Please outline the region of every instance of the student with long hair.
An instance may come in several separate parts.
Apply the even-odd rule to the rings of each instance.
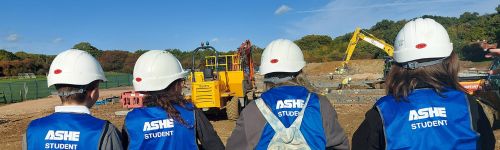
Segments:
[[[152,50],[145,53],[139,57],[135,65],[133,73],[134,78],[133,80],[134,90],[145,94],[145,107],[140,108],[136,108],[127,114],[123,129],[123,139],[124,147],[128,149],[153,149],[157,150],[162,149],[210,149],[219,150],[225,148],[206,116],[190,102],[185,99],[182,94],[182,90],[184,79],[187,73],[182,67],[178,59],[166,51]]]
[[[463,88],[458,82],[459,61],[457,56],[453,51],[453,46],[445,29],[442,25],[431,19],[424,19],[420,18],[409,22],[403,27],[396,37],[395,44],[394,60],[396,61],[387,77],[386,86],[387,95],[379,99],[373,108],[366,113],[365,119],[354,134],[352,143],[354,150],[387,149],[494,149],[495,141],[491,127],[481,107],[475,99],[465,93]]]

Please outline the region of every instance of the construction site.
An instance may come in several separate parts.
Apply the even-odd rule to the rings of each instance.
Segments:
[[[198,39],[199,30],[197,25],[196,33],[183,27],[172,29],[186,32],[193,35],[184,37],[176,33],[168,36],[185,40],[179,43],[190,43],[192,45],[158,50],[134,46],[141,45],[136,43],[130,44],[137,51],[123,50],[118,46],[99,49],[84,41],[76,44],[68,51],[85,53],[97,67],[101,76],[86,85],[74,85],[79,91],[61,92],[60,86],[74,86],[66,81],[51,84],[51,75],[62,73],[61,69],[52,70],[51,64],[57,61],[59,51],[46,54],[41,50],[36,53],[28,53],[14,45],[20,39],[16,33],[9,34],[7,38],[8,44],[0,43],[0,143],[0,150],[22,149],[24,137],[32,121],[53,114],[57,106],[61,106],[62,99],[73,94],[86,94],[85,102],[94,96],[98,99],[90,109],[91,115],[110,122],[120,130],[126,129],[124,123],[128,113],[152,106],[162,106],[161,110],[169,112],[167,106],[176,109],[188,104],[198,109],[206,116],[225,146],[236,126],[236,122],[249,104],[261,102],[261,94],[271,89],[269,85],[276,85],[293,80],[311,92],[324,96],[337,113],[338,121],[346,134],[351,147],[354,132],[359,128],[369,110],[375,108],[381,115],[383,131],[386,133],[382,110],[375,105],[380,98],[390,94],[389,73],[395,72],[395,67],[413,71],[419,63],[439,62],[422,67],[440,64],[449,75],[452,70],[445,65],[445,59],[456,57],[459,65],[458,80],[449,79],[459,92],[473,97],[483,109],[493,131],[496,140],[495,149],[500,149],[500,51],[497,56],[491,56],[498,47],[500,40],[500,5],[496,4],[496,12],[479,13],[461,12],[461,16],[447,17],[423,15],[395,21],[386,19],[380,20],[367,29],[366,24],[358,21],[348,26],[349,31],[342,31],[343,35],[327,33],[316,36],[316,32],[296,33],[290,29],[286,29],[287,37],[303,36],[293,40],[285,40],[292,44],[283,49],[296,48],[305,67],[292,72],[280,71],[261,73],[264,60],[265,50],[272,49],[261,44],[264,38],[251,35],[259,27],[247,26],[244,37],[222,41],[217,37],[197,44],[193,39]],[[446,34],[447,41],[440,43],[449,47],[448,55],[440,57],[424,57],[407,61],[397,61],[395,55],[398,45],[395,40],[406,24],[424,20],[420,18],[425,18],[438,26],[439,30]],[[344,11],[351,11],[350,9],[326,8],[315,10],[296,10],[282,4],[274,13],[274,19],[283,14],[290,15]],[[163,86],[166,76],[150,77],[152,73],[162,67],[177,68],[177,74],[167,76],[176,79]],[[178,93],[179,103],[160,104],[162,99],[156,96],[170,96],[172,87]],[[398,2],[385,5],[375,5],[358,8],[375,9],[381,7],[387,7],[421,5],[435,1],[403,4]],[[173,65],[169,64],[154,68],[160,63],[148,63],[161,56],[176,58]],[[140,83],[161,84],[163,89],[145,90],[136,90]],[[147,59],[147,69],[137,71],[141,57],[151,55]],[[418,76],[404,79],[412,84],[410,93],[417,89]],[[200,17],[205,13],[199,13],[192,18],[199,18],[208,24],[219,21],[203,20],[212,17]],[[270,77],[270,73],[284,73],[286,81],[280,82],[281,78]],[[94,93],[86,93],[92,83],[96,87],[98,96]],[[422,49],[426,47],[427,43],[420,43],[410,48]],[[283,61],[273,57],[265,62],[273,64]],[[432,87],[441,96],[435,85],[423,83],[425,89]],[[300,122],[305,111],[300,104],[292,104],[300,107]],[[473,113],[468,103],[468,114],[472,123]],[[66,42],[61,38],[56,38],[52,43]],[[136,32],[132,37],[139,41],[141,36]],[[95,37],[95,44],[106,40]],[[421,116],[417,113],[416,119],[428,119]],[[304,20],[309,21],[313,18],[326,18],[315,16]],[[179,111],[174,111],[178,117],[182,118]],[[76,62],[72,68],[83,65]],[[113,41],[112,43],[127,43],[122,41]],[[439,80],[434,83],[448,83]],[[410,113],[410,122],[412,117],[413,107]],[[167,117],[176,118],[167,113]],[[156,79],[147,81],[148,77]],[[430,118],[435,115],[429,112]],[[309,102],[309,94],[305,103]],[[443,84],[443,89],[449,88]]]
[[[359,125],[364,119],[366,111],[372,108],[375,101],[379,98],[385,95],[384,89],[373,89],[362,83],[372,80],[376,80],[383,76],[383,66],[384,60],[353,60],[350,64],[351,68],[356,68],[356,72],[348,75],[333,75],[333,80],[330,74],[335,69],[331,69],[342,65],[342,61],[329,62],[323,63],[309,63],[304,70],[310,82],[315,85],[318,91],[326,95],[338,113],[339,121],[350,139]],[[0,149],[21,149],[22,135],[26,132],[26,128],[31,120],[51,114],[54,110],[54,106],[60,105],[60,101],[58,97],[52,96],[45,98],[1,106],[0,117],[0,134],[4,138],[0,142]],[[91,110],[93,115],[99,118],[108,120],[120,128],[123,124],[125,116],[116,113],[129,110],[122,106],[118,98],[122,93],[133,90],[128,86],[101,90],[100,99],[112,98],[115,97],[110,103],[94,106]],[[226,115],[208,115],[215,129],[223,142],[225,143],[230,135],[235,125],[235,120],[228,120]],[[463,71],[473,67],[479,70],[487,70],[490,64],[488,63],[474,63],[462,61]],[[337,87],[346,76],[351,76],[353,85],[347,89],[336,90]],[[257,85],[262,84],[262,76],[257,75],[256,79]],[[500,139],[500,130],[495,130],[495,138]],[[497,141],[497,149],[500,149],[500,140]]]

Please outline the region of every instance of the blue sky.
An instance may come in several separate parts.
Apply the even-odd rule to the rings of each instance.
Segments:
[[[466,11],[483,13],[493,13],[500,0],[306,0],[256,0],[250,1],[234,0],[202,1],[187,1],[144,0],[140,1],[122,0],[1,0],[0,7],[0,49],[7,49],[13,51],[24,51],[33,53],[56,54],[71,47],[78,42],[85,41],[89,42],[101,50],[111,50],[115,49],[133,51],[140,49],[155,49],[178,48],[184,50],[191,50],[197,47],[201,41],[210,41],[212,46],[223,51],[237,48],[246,39],[250,39],[253,43],[264,48],[271,40],[278,38],[286,38],[294,40],[309,34],[318,34],[329,35],[333,37],[350,32],[357,26],[367,28],[373,25],[378,21],[384,19],[398,20],[415,18],[423,15],[458,16]]]

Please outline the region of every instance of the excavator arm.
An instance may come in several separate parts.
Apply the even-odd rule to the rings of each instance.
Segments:
[[[393,56],[394,50],[393,46],[380,39],[377,38],[373,35],[369,33],[362,30],[360,29],[362,28],[357,27],[354,32],[352,37],[351,38],[343,59],[342,65],[340,69],[338,68],[336,69],[339,74],[343,74],[346,70],[349,62],[356,47],[360,39],[365,41],[381,49],[388,55],[391,57]]]
[[[244,72],[245,76],[245,82],[249,82],[245,84],[250,86],[246,88],[251,89],[255,87],[255,79],[254,77],[255,73],[254,64],[252,56],[253,46],[249,39],[247,40],[241,44],[236,53],[236,59],[240,59],[235,61],[240,61],[240,65],[234,67],[235,70],[241,70]]]

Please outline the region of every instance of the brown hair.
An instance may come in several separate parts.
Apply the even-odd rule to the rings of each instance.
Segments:
[[[56,84],[55,86],[56,90],[60,93],[68,93],[73,91],[77,91],[81,89],[82,89],[86,90],[82,93],[77,93],[65,96],[59,96],[62,102],[62,103],[75,102],[79,104],[85,103],[85,101],[87,97],[87,92],[91,91],[97,88],[99,88],[98,87],[100,80],[96,80],[86,85],[81,85],[61,84]]]
[[[154,105],[162,107],[167,113],[169,117],[175,119],[173,120],[177,121],[183,125],[188,125],[184,119],[180,116],[180,112],[173,106],[176,105],[180,106],[189,110],[193,110],[194,106],[190,108],[189,109],[186,105],[188,102],[184,97],[181,92],[180,92],[173,90],[177,84],[182,84],[180,83],[184,81],[182,79],[178,79],[170,84],[168,87],[162,90],[157,91],[153,91],[147,92],[147,96],[145,97],[146,105]]]
[[[277,72],[269,73],[264,75],[264,78],[276,78],[291,77],[293,78],[289,80],[281,83],[264,82],[266,86],[266,90],[271,88],[279,86],[294,85],[303,86],[310,91],[314,92],[318,92],[319,90],[314,87],[307,79],[307,77],[305,73],[301,70],[297,72]]]
[[[392,65],[392,67],[386,79],[386,94],[394,96],[398,100],[402,99],[406,100],[411,91],[417,88],[425,87],[434,89],[436,92],[440,93],[446,89],[444,88],[450,88],[462,91],[466,90],[459,84],[458,79],[459,65],[458,58],[456,53],[452,52],[450,56],[444,59],[442,63],[437,64],[414,69],[405,69],[399,64]],[[432,59],[427,59],[417,60],[417,62],[424,62],[437,59],[436,58]]]

